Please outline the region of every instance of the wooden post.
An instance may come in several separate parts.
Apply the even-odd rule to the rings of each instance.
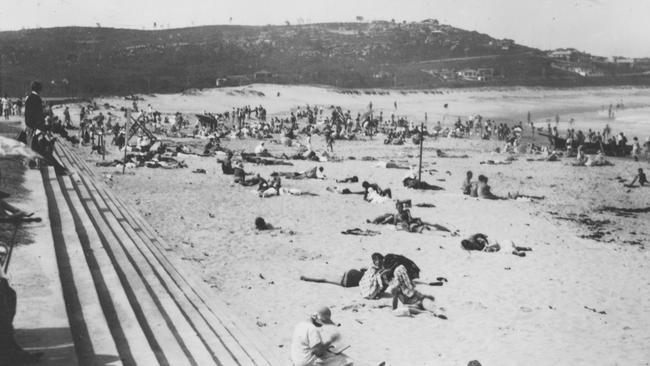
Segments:
[[[421,182],[422,161],[423,149],[423,144],[424,136],[423,134],[424,122],[421,123],[420,134],[420,149],[419,162],[418,181]],[[427,119],[427,115],[425,112],[425,122]]]
[[[127,149],[129,138],[129,125],[131,117],[131,109],[127,107],[126,114],[125,135],[124,148],[123,169],[123,176],[125,172],[125,170],[127,153]]]
[[[102,156],[102,161],[106,160],[105,159],[105,133],[102,128],[101,142]]]

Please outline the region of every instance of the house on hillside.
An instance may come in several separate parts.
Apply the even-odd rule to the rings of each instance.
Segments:
[[[468,68],[458,71],[457,75],[461,78],[466,80],[470,80],[475,81],[473,80],[478,80],[478,71],[474,69]]]
[[[623,65],[633,67],[634,65],[634,59],[630,58],[623,57],[617,56],[615,56],[611,58],[612,62],[618,65]]]
[[[556,49],[558,50],[551,51],[547,53],[547,56],[554,59],[559,60],[570,61],[573,56],[575,52],[575,50],[571,49]]]
[[[477,80],[482,81],[488,81],[493,79],[494,75],[494,69],[492,68],[480,68],[478,69],[477,70]]]

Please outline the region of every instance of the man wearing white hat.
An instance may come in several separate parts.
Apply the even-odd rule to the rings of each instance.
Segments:
[[[333,322],[331,318],[331,310],[327,307],[321,307],[307,320],[296,325],[292,338],[291,351],[291,358],[294,366],[351,366],[352,362],[347,357],[329,352],[331,345],[339,339],[340,335],[335,332],[330,335],[328,340],[324,341],[320,330],[318,329],[326,325],[338,325]]]

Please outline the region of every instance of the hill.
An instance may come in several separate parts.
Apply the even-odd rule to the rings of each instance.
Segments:
[[[252,82],[323,84],[346,88],[392,87],[423,88],[486,85],[585,85],[620,83],[645,83],[648,77],[626,77],[616,73],[616,68],[593,79],[581,76],[565,65],[560,65],[545,52],[483,34],[439,24],[435,19],[416,23],[399,23],[384,21],[365,23],[334,23],[291,26],[239,26],[223,25],[161,30],[143,30],[71,27],[0,32],[0,90],[13,95],[25,93],[32,78],[47,82],[47,95],[86,96],[92,95],[167,92],[178,92],[185,89],[244,84]]]

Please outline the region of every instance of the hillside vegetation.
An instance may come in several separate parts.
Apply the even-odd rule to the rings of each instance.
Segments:
[[[244,84],[254,82],[324,84],[344,88],[394,87],[401,88],[428,88],[485,85],[580,85],[645,82],[645,78],[605,77],[597,80],[577,77],[571,73],[551,66],[552,62],[544,52],[516,44],[509,40],[497,40],[487,35],[439,24],[434,19],[416,23],[376,22],[366,23],[334,23],[291,26],[208,26],[178,29],[146,30],[71,27],[0,32],[1,70],[0,90],[13,95],[24,94],[32,78],[45,81],[48,95],[87,96],[106,94],[177,92],[187,89]],[[459,71],[467,68],[483,70],[481,76],[459,77]]]

